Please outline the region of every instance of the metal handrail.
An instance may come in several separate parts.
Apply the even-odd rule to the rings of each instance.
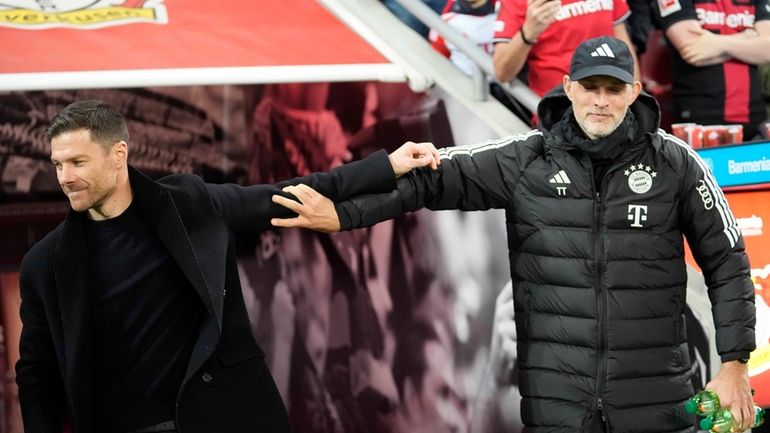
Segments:
[[[440,35],[453,44],[476,64],[473,74],[474,96],[477,100],[485,100],[488,94],[487,77],[494,77],[494,69],[491,57],[461,33],[446,22],[429,7],[419,0],[395,0],[418,19],[429,27],[437,31]],[[541,98],[517,78],[509,83],[499,82],[517,100],[530,111],[535,112]]]

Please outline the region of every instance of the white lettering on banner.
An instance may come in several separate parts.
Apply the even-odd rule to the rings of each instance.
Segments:
[[[708,10],[701,8],[696,8],[696,11],[699,23],[703,26],[709,25],[714,26],[726,26],[730,28],[749,28],[754,26],[755,19],[755,15],[747,10],[740,13],[729,14],[725,14],[725,12]]]
[[[732,175],[735,174],[754,173],[759,172],[770,172],[770,161],[765,156],[760,160],[737,162],[733,160],[728,160],[728,173]]]
[[[561,7],[556,15],[556,20],[560,21],[571,18],[598,12],[601,11],[613,11],[613,0],[583,0],[563,5]]]
[[[628,220],[632,221],[631,227],[644,227],[641,223],[647,221],[647,205],[628,205]]]
[[[739,227],[744,237],[759,236],[763,235],[763,221],[762,217],[752,215],[751,217],[741,218],[736,218]]]

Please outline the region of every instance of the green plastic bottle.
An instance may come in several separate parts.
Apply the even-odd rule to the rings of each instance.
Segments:
[[[697,393],[685,403],[685,410],[689,413],[704,417],[708,416],[716,412],[720,407],[720,401],[718,395],[714,392],[709,390],[705,390]]]
[[[700,427],[702,430],[709,431],[713,433],[728,433],[736,431],[733,416],[729,409],[720,409],[710,416],[703,419],[700,423]],[[755,416],[752,425],[745,427],[748,428],[754,428],[764,423],[765,413],[764,409],[754,406]]]

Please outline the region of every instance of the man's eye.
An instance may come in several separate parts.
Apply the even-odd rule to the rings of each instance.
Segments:
[[[82,166],[84,163],[84,161],[82,161],[77,160],[73,162],[76,167]]]

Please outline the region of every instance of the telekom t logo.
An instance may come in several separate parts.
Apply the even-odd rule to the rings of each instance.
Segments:
[[[647,205],[628,205],[628,220],[632,221],[631,227],[644,227],[641,223],[647,220]]]

